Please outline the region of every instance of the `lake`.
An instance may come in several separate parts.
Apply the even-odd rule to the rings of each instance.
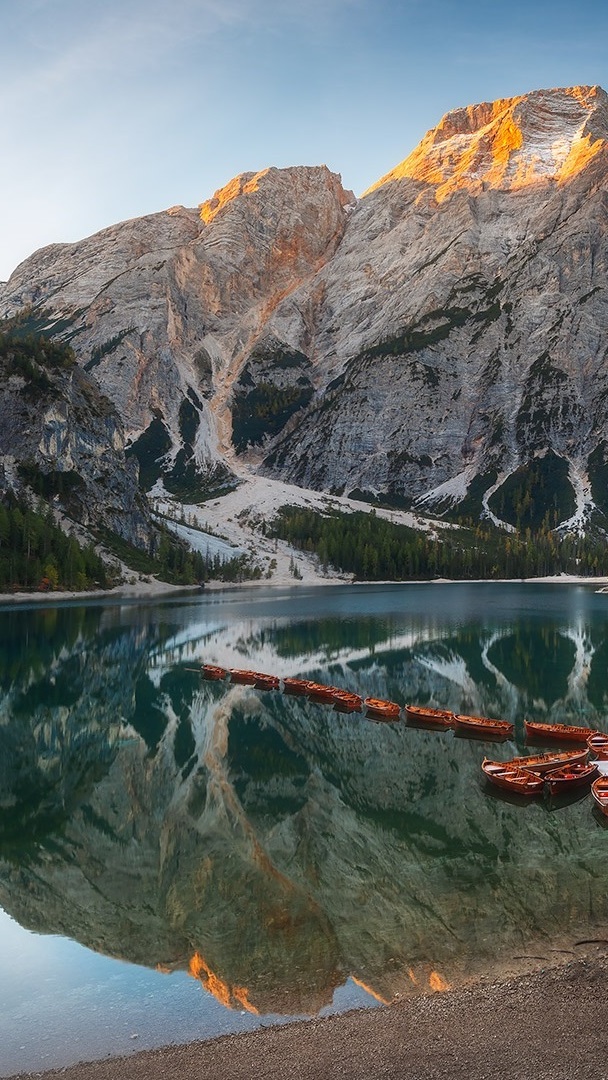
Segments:
[[[590,797],[522,802],[488,789],[479,768],[484,755],[503,758],[524,750],[523,717],[608,729],[608,597],[581,585],[460,584],[344,586],[277,591],[260,587],[147,602],[71,604],[0,609],[0,1075],[4,1076],[367,1005],[461,984],[524,958],[537,964],[576,954],[580,942],[604,935],[608,921],[607,822],[593,811]],[[203,661],[332,683],[363,694],[513,720],[515,741],[497,744],[348,715],[285,694],[202,680],[196,668]]]

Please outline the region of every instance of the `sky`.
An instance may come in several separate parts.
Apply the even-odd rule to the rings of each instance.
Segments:
[[[598,83],[608,89],[608,4],[595,0],[577,6],[570,0],[343,0],[97,0],[0,0],[0,280],[6,280],[21,260],[48,243],[75,241],[114,223],[176,205],[197,206],[239,173],[270,167],[327,164],[357,196],[405,157],[449,109],[547,87]]]

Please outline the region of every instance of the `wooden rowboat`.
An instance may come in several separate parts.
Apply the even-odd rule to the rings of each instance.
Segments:
[[[288,677],[283,680],[283,689],[286,694],[296,696],[307,696],[309,681],[302,679]]]
[[[542,740],[547,739],[582,743],[586,743],[589,736],[594,735],[594,729],[581,726],[575,726],[563,724],[551,724],[541,723],[525,720],[524,723],[526,736],[538,740]]]
[[[230,678],[231,682],[254,686],[257,679],[260,673],[251,670],[243,669],[229,669]]]
[[[269,691],[270,690],[278,690],[280,687],[280,681],[278,677],[273,675],[262,673],[257,673],[257,676],[254,685],[256,689]]]
[[[608,760],[608,734],[597,731],[588,737],[586,741],[589,750],[600,760]]]
[[[544,786],[544,778],[526,770],[512,766],[508,763],[494,761],[484,758],[481,766],[485,776],[494,785],[509,792],[528,796],[533,796],[542,794]]]
[[[527,769],[539,774],[543,774],[551,770],[575,763],[586,763],[588,751],[584,750],[571,750],[550,752],[534,755],[515,757],[504,763],[520,768]]]
[[[551,796],[559,795],[573,788],[582,787],[591,783],[598,773],[597,765],[590,763],[573,763],[548,772],[544,778],[548,785]]]
[[[608,776],[602,775],[592,782],[591,789],[592,796],[596,804],[604,815],[608,816]]]
[[[367,697],[364,702],[366,714],[370,719],[389,721],[397,721],[400,717],[400,706],[396,703],[382,699]]]
[[[459,732],[481,736],[489,736],[495,738],[508,738],[514,733],[514,727],[512,723],[491,718],[470,716],[458,714],[454,714],[454,728]]]
[[[329,685],[308,681],[306,693],[309,698],[317,703],[328,704],[333,704],[335,695],[337,688]]]
[[[443,728],[452,728],[454,724],[454,714],[450,711],[421,706],[411,705],[409,704],[405,706],[405,712],[406,720],[416,724],[424,725]]]
[[[355,693],[344,690],[336,690],[334,693],[334,710],[345,713],[356,712],[361,712],[363,705],[363,700],[361,696]]]
[[[228,670],[225,668],[217,665],[207,664],[203,664],[201,667],[201,673],[203,678],[210,681],[219,681],[225,679],[228,674]]]

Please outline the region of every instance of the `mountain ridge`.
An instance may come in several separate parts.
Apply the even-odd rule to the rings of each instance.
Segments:
[[[540,91],[450,111],[405,160],[356,200],[325,166],[263,170],[238,176],[195,209],[178,208],[122,223],[75,244],[46,247],[20,265],[0,292],[0,313],[10,315],[30,305],[43,331],[69,341],[81,365],[94,375],[122,418],[131,448],[154,491],[195,499],[232,483],[252,469],[313,489],[439,511],[461,505],[510,528],[522,522],[517,506],[526,497],[539,499],[551,525],[579,529],[608,507],[608,373],[604,343],[608,322],[605,293],[608,247],[605,227],[608,97],[599,86]]]

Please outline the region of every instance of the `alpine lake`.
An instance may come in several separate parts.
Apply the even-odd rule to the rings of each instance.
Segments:
[[[507,971],[558,963],[608,935],[607,819],[598,815],[585,791],[558,802],[545,798],[523,800],[489,789],[479,767],[484,756],[503,759],[525,751],[523,719],[608,728],[608,598],[589,584],[449,584],[349,586],[280,590],[258,587],[143,602],[95,602],[0,609],[0,1076],[45,1069],[173,1042],[178,1043],[441,990]],[[397,723],[379,723],[284,693],[201,679],[202,662],[312,679],[371,696],[512,720],[516,740],[498,744]]]

